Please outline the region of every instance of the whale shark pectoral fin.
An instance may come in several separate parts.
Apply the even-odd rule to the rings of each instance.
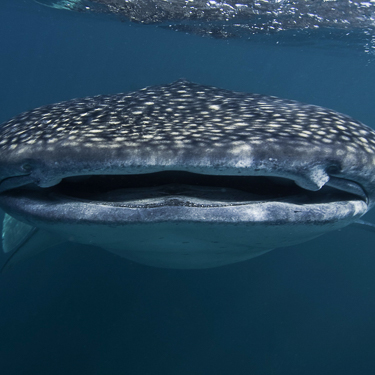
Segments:
[[[51,233],[24,223],[5,213],[3,223],[2,240],[3,252],[7,254],[11,254],[10,256],[2,268],[2,272],[11,268],[16,264],[34,256],[35,255],[48,249],[49,248],[65,241],[65,240]]]
[[[23,246],[28,239],[34,235],[38,229],[22,222],[5,213],[3,224],[2,239],[3,253],[11,253],[16,251]]]
[[[375,233],[375,224],[372,223],[364,220],[359,219],[354,222],[351,224],[358,228],[363,229],[369,231],[373,233]]]

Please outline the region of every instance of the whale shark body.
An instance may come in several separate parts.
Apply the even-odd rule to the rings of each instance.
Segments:
[[[373,206],[375,195],[375,131],[346,115],[325,108],[270,96],[235,92],[180,80],[167,85],[152,86],[132,93],[89,97],[45,106],[20,114],[0,126],[0,206],[6,213],[3,228],[3,250],[10,255],[8,266],[58,243],[68,241],[95,245],[134,261],[154,266],[170,268],[201,268],[214,267],[250,259],[272,249],[303,242],[355,222]]]
[[[345,40],[345,44],[352,43],[354,37],[361,46],[364,41],[371,44],[371,38],[374,34],[374,26],[375,4],[369,1],[339,0],[324,1],[308,0],[244,0],[240,2],[235,1],[199,0],[125,0],[35,0],[37,3],[58,9],[63,9],[71,11],[107,14],[116,16],[123,21],[127,20],[141,24],[153,24],[166,29],[223,39],[228,38],[244,38],[253,40],[258,35],[282,34],[286,33],[285,37],[277,40],[290,45],[300,35],[303,41],[323,38],[319,30],[325,30],[324,41],[331,39],[337,42]]]

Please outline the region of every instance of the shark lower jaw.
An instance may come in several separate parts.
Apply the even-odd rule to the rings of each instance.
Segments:
[[[102,224],[125,225],[129,223],[158,222],[176,222],[191,221],[204,222],[241,223],[286,224],[300,223],[320,224],[342,220],[353,221],[365,213],[368,207],[363,197],[325,185],[320,191],[309,191],[298,186],[291,180],[279,177],[251,176],[235,176],[209,175],[175,171],[166,171],[156,173],[125,175],[91,175],[68,177],[53,187],[41,188],[31,184],[7,191],[0,194],[0,205],[8,213],[35,225],[40,221],[65,222],[81,222]]]

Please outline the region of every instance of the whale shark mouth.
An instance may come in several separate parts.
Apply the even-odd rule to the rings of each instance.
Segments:
[[[252,176],[233,176],[200,174],[181,171],[165,171],[145,174],[119,175],[96,175],[65,178],[57,186],[50,188],[52,193],[76,200],[81,200],[127,206],[138,206],[154,204],[163,205],[187,205],[196,203],[203,206],[239,204],[247,204],[251,202],[272,201],[288,201],[303,204],[323,203],[360,199],[364,198],[351,193],[327,186],[314,192],[301,188],[289,179],[278,177]]]
[[[324,185],[319,191],[310,191],[299,186],[292,180],[280,177],[264,176],[234,176],[201,174],[183,171],[164,171],[159,172],[140,174],[112,175],[89,175],[66,177],[57,184],[47,188],[43,188],[30,184],[7,191],[3,195],[31,197],[36,200],[41,200],[51,197],[66,201],[81,201],[87,204],[108,204],[126,207],[144,207],[178,205],[207,207],[233,205],[250,204],[254,202],[263,202],[280,201],[298,205],[342,202],[356,200],[367,201],[361,187],[357,184],[358,192],[353,188],[354,182],[336,178],[336,181],[340,181],[339,188]]]
[[[304,227],[340,228],[353,222],[368,211],[368,203],[361,187],[352,181],[332,177],[335,186],[324,185],[320,190],[313,191],[300,187],[291,179],[268,176],[235,176],[202,174],[175,170],[140,174],[110,175],[90,175],[66,177],[54,186],[43,188],[34,184],[23,185],[0,193],[0,205],[7,213],[19,220],[34,226],[54,230],[54,228],[115,228],[122,227],[126,230],[134,225],[150,225],[164,223],[180,227],[192,223],[210,225],[238,226],[245,228],[257,226],[262,229],[276,226],[288,230],[293,226]]]
[[[183,171],[164,171],[144,174],[112,175],[90,175],[66,177],[54,186],[43,188],[35,184],[27,184],[0,193],[0,204],[13,219],[17,220],[74,242],[97,245],[122,256],[149,265],[172,268],[202,268],[213,267],[251,258],[277,247],[303,242],[329,231],[341,228],[353,222],[364,214],[368,208],[365,197],[341,189],[347,187],[353,191],[353,183],[349,181],[336,182],[340,189],[326,185],[316,192],[299,187],[292,179],[264,176],[234,176],[201,174]]]

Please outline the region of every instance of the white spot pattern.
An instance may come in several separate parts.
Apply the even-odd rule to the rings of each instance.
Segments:
[[[271,142],[282,147],[289,145],[310,148],[315,145],[325,145],[330,144],[337,148],[344,149],[348,146],[371,154],[375,154],[375,135],[374,131],[349,117],[328,109],[273,97],[234,92],[196,84],[181,80],[168,85],[146,88],[134,93],[108,96],[98,96],[72,100],[39,108],[22,114],[4,123],[0,129],[0,153],[29,145],[34,148],[36,144],[46,145],[55,143],[66,144],[73,140],[79,143],[79,147],[86,148],[101,146],[110,148],[123,147],[137,148],[144,144],[150,147],[159,147],[161,143],[167,143],[170,150],[183,148],[212,147],[213,141],[216,147],[229,148],[234,141],[249,145],[261,142]]]

